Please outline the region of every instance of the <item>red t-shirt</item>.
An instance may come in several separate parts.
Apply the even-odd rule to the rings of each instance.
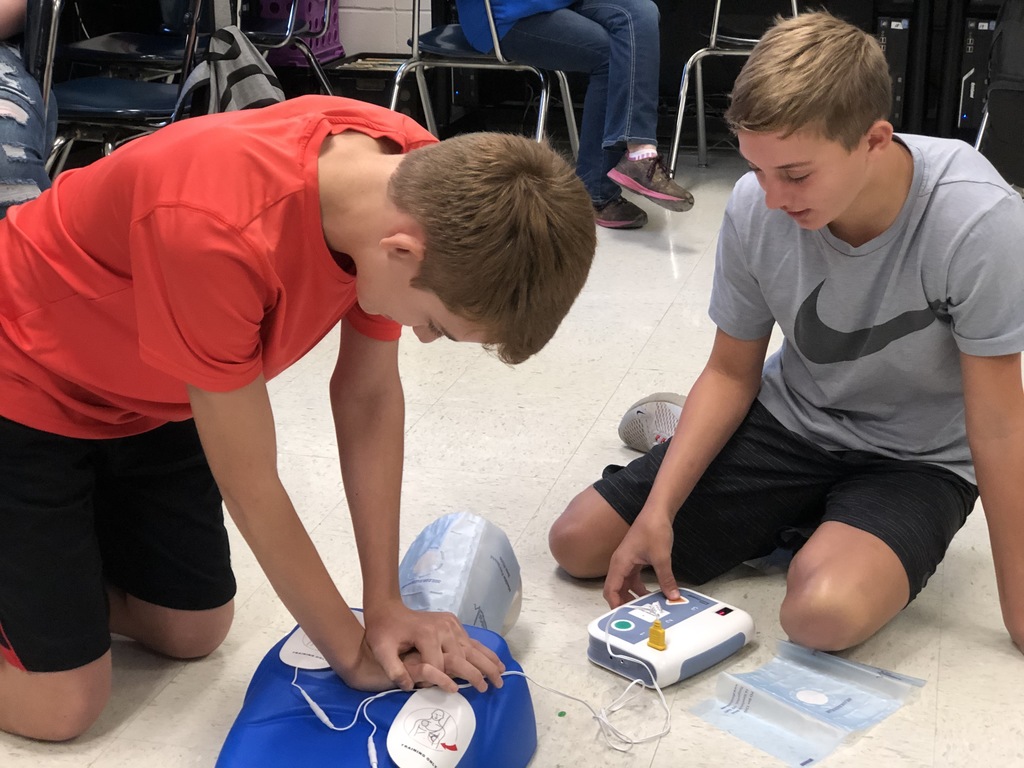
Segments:
[[[358,101],[311,95],[265,108],[184,120],[133,142],[89,166],[63,173],[37,201],[13,208],[0,226],[0,416],[35,428],[72,437],[105,438],[142,433],[163,423],[191,417],[186,384],[213,391],[230,391],[250,383],[261,373],[269,380],[307,352],[345,316],[361,333],[379,340],[397,340],[401,327],[384,318],[365,315],[356,303],[355,278],[339,267],[324,241],[320,210],[317,160],[325,137],[350,129],[393,140],[404,152],[437,141],[425,129],[400,114]]]

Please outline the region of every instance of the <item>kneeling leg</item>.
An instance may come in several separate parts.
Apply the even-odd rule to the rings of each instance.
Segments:
[[[909,600],[909,581],[902,563],[890,547],[874,535],[843,523],[828,521],[822,523],[793,559],[787,576],[787,592],[780,611],[781,625],[792,641],[818,650],[835,651],[855,646],[872,636],[900,612]]]
[[[29,672],[0,657],[0,730],[31,738],[49,741],[64,741],[81,735],[95,722],[109,699],[111,687],[111,655],[109,650],[98,659],[75,669],[55,672]]]

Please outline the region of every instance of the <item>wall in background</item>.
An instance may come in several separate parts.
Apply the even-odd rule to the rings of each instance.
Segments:
[[[398,53],[405,54],[409,52],[408,41],[410,37],[412,0],[340,0],[339,13],[340,37],[346,54],[369,52],[378,53]],[[422,2],[421,23],[423,29],[430,28],[430,2]]]

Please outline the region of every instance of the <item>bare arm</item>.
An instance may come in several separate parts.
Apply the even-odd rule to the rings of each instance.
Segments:
[[[390,682],[363,641],[364,632],[333,583],[317,551],[301,523],[277,473],[276,434],[265,382],[261,377],[248,386],[224,394],[189,388],[195,422],[209,463],[228,510],[283,603],[340,676],[351,686],[374,691],[390,687]]]
[[[1024,391],[1022,387],[1021,354],[996,357],[980,357],[961,354],[961,366],[963,374],[967,432],[989,533],[1003,618],[1012,639],[1019,649],[1024,653],[1024,496],[1019,485],[1024,474]]]
[[[359,552],[363,582],[364,609],[373,610],[375,602],[399,599],[398,570],[398,528],[404,445],[404,397],[397,365],[397,342],[374,341],[356,332],[347,323],[343,323],[337,364],[331,380],[330,392],[343,479]]]
[[[629,591],[643,591],[639,576],[641,566],[648,564],[654,567],[660,587],[671,597],[676,592],[676,583],[671,566],[673,533],[672,524],[679,509],[703,473],[741,423],[759,391],[763,364],[770,336],[749,342],[740,340],[718,330],[708,362],[688,395],[676,430],[645,505],[611,559],[603,595],[613,608],[630,599]]]
[[[25,23],[27,6],[27,0],[0,0],[0,39],[5,40],[22,31]]]
[[[428,682],[452,691],[456,687],[450,675],[464,678],[481,690],[485,689],[484,675],[500,687],[503,667],[495,654],[469,638],[462,626],[452,614],[416,612],[406,608],[400,597],[398,579],[399,514],[404,444],[404,397],[398,372],[397,343],[370,340],[343,322],[338,361],[330,386],[341,469],[361,563],[367,638],[376,657],[396,684],[408,689],[415,682]],[[424,662],[414,668],[400,659],[415,648]]]

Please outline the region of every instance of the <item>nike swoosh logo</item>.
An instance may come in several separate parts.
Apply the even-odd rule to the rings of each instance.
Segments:
[[[928,308],[908,311],[879,325],[847,332],[838,331],[827,326],[818,315],[817,300],[825,281],[823,280],[802,303],[795,318],[794,329],[794,340],[798,349],[809,360],[815,363],[824,364],[853,361],[878,352],[893,342],[910,334],[924,329],[937,319],[935,312],[941,302],[930,303]]]

